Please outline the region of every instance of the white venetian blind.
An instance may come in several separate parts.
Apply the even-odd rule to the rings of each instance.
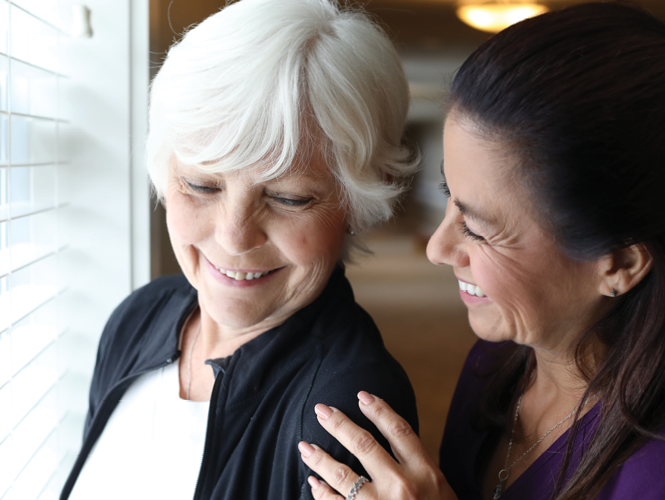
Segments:
[[[70,451],[60,429],[68,411],[59,397],[59,383],[66,374],[64,363],[59,362],[59,345],[65,331],[59,319],[59,302],[65,287],[58,264],[65,246],[59,222],[64,204],[58,189],[59,171],[67,162],[61,155],[61,142],[67,122],[60,114],[60,90],[67,78],[59,73],[59,48],[64,35],[57,26],[57,0],[0,0],[0,500],[24,500],[56,498],[59,483],[58,470]]]

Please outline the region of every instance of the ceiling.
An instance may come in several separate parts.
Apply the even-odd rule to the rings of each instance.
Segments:
[[[469,27],[457,18],[455,12],[455,0],[356,0],[349,3],[361,3],[387,30],[401,51],[432,51],[445,50],[457,47],[475,47],[488,38],[488,34]],[[150,0],[151,18],[151,49],[154,61],[157,65],[169,46],[186,27],[199,22],[220,9],[226,2],[222,0]],[[665,19],[665,0],[641,0],[638,2],[660,18]],[[586,0],[539,0],[552,8],[560,8],[577,3],[582,3]]]
[[[472,28],[468,26],[458,19],[455,13],[456,0],[361,0],[367,10],[380,19],[398,45],[413,49],[439,49],[453,45],[476,46],[486,40],[490,35]],[[638,0],[639,3],[661,19],[665,19],[665,0]],[[535,0],[539,3],[550,6],[553,10],[576,4],[584,3],[590,0]],[[479,4],[488,0],[479,0]]]

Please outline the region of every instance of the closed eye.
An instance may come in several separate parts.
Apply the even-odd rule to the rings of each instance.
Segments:
[[[462,232],[465,236],[474,240],[479,241],[483,241],[486,239],[485,238],[471,231],[465,221],[461,221],[460,224]]]
[[[302,199],[295,199],[280,197],[273,197],[273,199],[280,203],[284,205],[291,206],[302,206],[306,205],[311,202],[314,198]]]
[[[197,184],[193,183],[189,181],[185,181],[188,187],[194,191],[199,193],[206,194],[211,194],[216,192],[220,189],[218,188],[213,186],[209,186]]]
[[[449,199],[450,197],[450,191],[448,186],[445,180],[439,183],[439,188]]]

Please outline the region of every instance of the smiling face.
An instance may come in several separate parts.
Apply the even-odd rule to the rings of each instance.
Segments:
[[[565,351],[602,315],[605,307],[601,290],[600,261],[580,262],[567,257],[556,244],[552,235],[537,222],[534,209],[525,190],[518,182],[514,172],[515,162],[498,144],[481,138],[472,124],[456,119],[454,113],[447,121],[444,134],[444,181],[450,194],[445,218],[428,244],[427,253],[432,263],[452,265],[460,284],[460,293],[468,308],[470,324],[479,337],[492,341],[510,340],[536,348]]]
[[[319,155],[314,154],[305,168],[296,165],[292,174],[268,181],[262,180],[258,168],[222,173],[204,173],[196,167],[176,163],[171,169],[166,195],[167,223],[175,254],[184,273],[199,295],[199,303],[203,314],[210,316],[220,329],[230,332],[265,330],[281,323],[296,311],[310,303],[322,292],[339,257],[346,230],[345,211],[341,206],[339,190],[330,170]]]

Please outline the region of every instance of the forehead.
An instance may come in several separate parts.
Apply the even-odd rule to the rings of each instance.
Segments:
[[[443,139],[444,153],[443,173],[450,187],[456,185],[457,189],[476,191],[489,190],[495,192],[515,185],[515,161],[512,155],[508,152],[508,148],[497,142],[483,138],[478,128],[471,122],[459,120],[453,115],[446,120]]]
[[[517,173],[516,160],[507,147],[496,141],[483,138],[479,130],[471,123],[457,119],[454,115],[446,120],[444,132],[444,154],[443,173],[455,204],[461,203],[471,211],[475,211],[486,215],[485,219],[512,225],[517,222],[536,222],[536,217],[526,190],[520,181]]]

